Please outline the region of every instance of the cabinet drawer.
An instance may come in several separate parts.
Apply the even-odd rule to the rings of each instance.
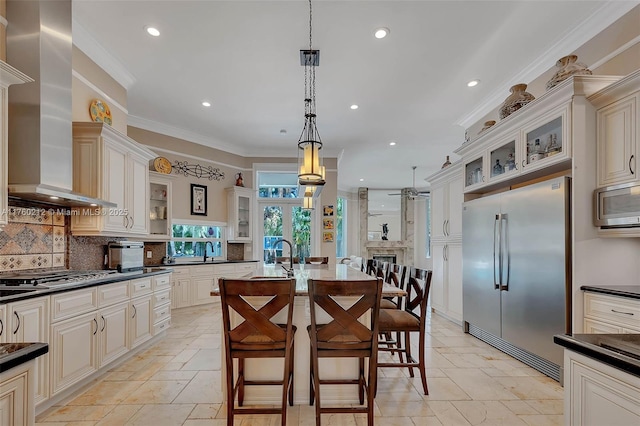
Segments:
[[[153,279],[153,290],[157,290],[170,287],[171,275],[172,274],[163,274],[165,275],[154,276]]]
[[[584,320],[584,333],[593,334],[618,334],[622,333],[622,328],[617,326],[611,325],[607,323],[586,318]]]
[[[100,307],[107,306],[116,303],[129,300],[130,296],[130,281],[124,281],[116,283],[110,284],[97,287],[98,291],[98,303]]]
[[[627,326],[636,329],[640,329],[640,301],[633,299],[590,293],[588,292],[584,294],[584,315],[593,319],[605,321],[615,326]]]
[[[98,306],[96,292],[96,287],[82,289],[63,293],[53,294],[51,297],[51,321],[54,322],[62,319],[92,311],[97,309]]]
[[[170,305],[166,304],[161,306],[156,307],[153,311],[152,323],[155,324],[164,320],[170,317],[170,312],[171,308]]]
[[[147,278],[132,280],[131,283],[131,297],[133,298],[142,295],[150,293],[152,290],[152,282],[151,277]]]
[[[166,304],[170,302],[170,293],[171,289],[167,288],[166,290],[159,291],[154,293],[153,298],[154,307],[158,307],[158,306]]]
[[[190,268],[188,267],[175,267],[174,269],[173,267],[172,278],[173,280],[177,280],[183,277],[187,277],[187,279],[190,275]]]
[[[198,277],[205,276],[209,276],[213,275],[214,271],[214,266],[212,265],[202,265],[198,266],[195,266],[191,268],[191,277],[200,276]]]
[[[171,318],[169,317],[153,325],[153,335],[156,335],[163,331],[167,330],[170,326],[171,320]]]

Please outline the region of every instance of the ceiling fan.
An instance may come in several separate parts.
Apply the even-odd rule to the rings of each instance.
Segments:
[[[413,184],[411,188],[407,188],[408,197],[412,199],[419,198],[425,198],[429,197],[430,191],[418,191],[415,186],[415,171],[417,167],[418,166],[412,166],[413,174]],[[402,193],[391,193],[387,195],[402,195]]]

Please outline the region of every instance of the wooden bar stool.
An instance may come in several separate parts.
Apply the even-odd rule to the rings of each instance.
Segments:
[[[377,339],[379,307],[383,282],[380,278],[361,281],[329,281],[309,279],[308,284],[309,291],[311,324],[308,328],[311,346],[310,367],[310,404],[316,406],[316,425],[321,426],[321,413],[367,413],[368,426],[374,426],[374,400],[377,378]],[[360,404],[364,404],[365,394],[367,403],[365,407],[321,407],[320,387],[324,384],[357,384]],[[319,376],[319,358],[359,358],[358,378],[351,380],[322,380]],[[358,298],[351,306],[345,309],[334,298],[343,296]],[[326,324],[318,324],[316,305],[332,319]],[[368,312],[371,317],[369,328],[358,320]],[[368,371],[365,378],[365,358],[369,358]]]
[[[220,278],[219,285],[221,297],[226,367],[227,415],[227,426],[233,426],[234,415],[249,414],[281,414],[281,426],[286,425],[287,395],[290,405],[293,405],[293,391],[294,335],[296,328],[292,323],[295,288],[295,280],[282,278],[274,279],[230,279]],[[253,358],[284,358],[284,371],[282,380],[248,380],[244,374],[244,361]],[[278,385],[282,387],[282,402],[280,408],[263,408],[259,407],[243,408],[245,386],[267,386]],[[267,301],[260,306],[249,304],[246,297],[270,297]],[[286,313],[286,324],[276,323],[270,319],[284,309]],[[243,320],[232,328],[231,323],[231,309]],[[234,384],[233,359],[238,359],[238,377]],[[234,407],[236,394],[238,398],[238,407]]]
[[[405,283],[407,267],[399,264],[391,264],[389,267],[389,271],[386,277],[386,283],[391,284],[402,290],[405,290]],[[402,295],[397,297],[383,298],[380,305],[381,309],[401,309],[403,299]],[[384,344],[389,348],[395,345],[397,345],[400,340],[400,333],[396,332],[396,340],[392,340],[391,333],[381,333],[380,337],[384,337],[384,341],[379,341],[379,345]],[[400,361],[403,362],[403,353],[399,352]]]
[[[328,264],[329,257],[307,257],[303,260],[305,260],[305,264]]]
[[[404,333],[404,347],[400,346],[400,338],[395,347],[379,347],[380,351],[398,352],[406,354],[406,362],[400,357],[400,362],[377,363],[378,367],[407,367],[411,377],[414,377],[413,367],[417,367],[420,372],[424,393],[428,396],[428,391],[425,367],[425,333],[427,317],[427,305],[432,271],[411,267],[407,284],[407,294],[404,309],[381,309],[379,316],[379,333],[385,335],[389,333]],[[418,362],[414,359],[411,353],[410,332],[419,332],[419,347]]]

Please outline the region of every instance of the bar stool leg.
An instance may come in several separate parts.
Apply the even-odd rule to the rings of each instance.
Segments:
[[[310,356],[310,377],[309,375],[310,380],[310,384],[309,388],[310,390],[310,394],[309,405],[313,406],[315,401],[315,389],[314,360],[313,356]]]
[[[425,340],[424,333],[421,334],[419,341],[419,365],[418,367],[420,372],[424,393],[426,395],[428,395],[428,391],[426,374],[425,359],[425,351],[426,353],[425,344]]]
[[[407,362],[408,363],[412,362],[413,356],[412,358],[411,351],[410,337],[410,333],[409,331],[405,331],[405,346]],[[410,377],[414,378],[414,374],[413,367],[410,366],[408,367],[409,371]]]
[[[291,351],[291,355],[289,358],[289,379],[288,386],[289,396],[288,394],[289,400],[289,405],[292,406],[294,405],[294,353],[295,355],[294,347],[294,343],[292,343]]]
[[[244,378],[244,359],[239,357],[238,362],[238,406],[242,408],[244,401],[244,393],[245,389]]]
[[[359,358],[359,362],[358,387],[360,405],[364,405],[364,391],[365,387],[364,370],[364,358]]]
[[[233,361],[231,358],[231,362],[227,364],[226,378],[227,392],[227,399],[226,403],[227,413],[227,426],[233,426],[234,418],[233,412],[235,396],[234,384],[233,375]]]

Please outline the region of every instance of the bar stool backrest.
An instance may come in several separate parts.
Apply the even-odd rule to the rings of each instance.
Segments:
[[[329,257],[307,257],[304,259],[306,264],[328,264]]]
[[[432,271],[411,267],[408,280],[407,281],[407,289],[406,304],[404,310],[420,320],[420,327],[425,328],[427,313],[427,305],[431,279],[432,275]],[[415,311],[419,308],[419,313]]]
[[[386,279],[386,283],[391,284],[405,291],[406,285],[406,279],[407,267],[403,265],[395,264],[391,264],[389,267],[389,271]],[[398,308],[401,309],[402,308],[401,303],[404,298],[399,296],[397,303],[399,304]]]
[[[277,256],[275,259],[275,263],[278,264],[283,264],[288,265],[289,263],[289,257],[287,256]],[[293,264],[299,264],[299,257],[295,256],[293,258]]]

